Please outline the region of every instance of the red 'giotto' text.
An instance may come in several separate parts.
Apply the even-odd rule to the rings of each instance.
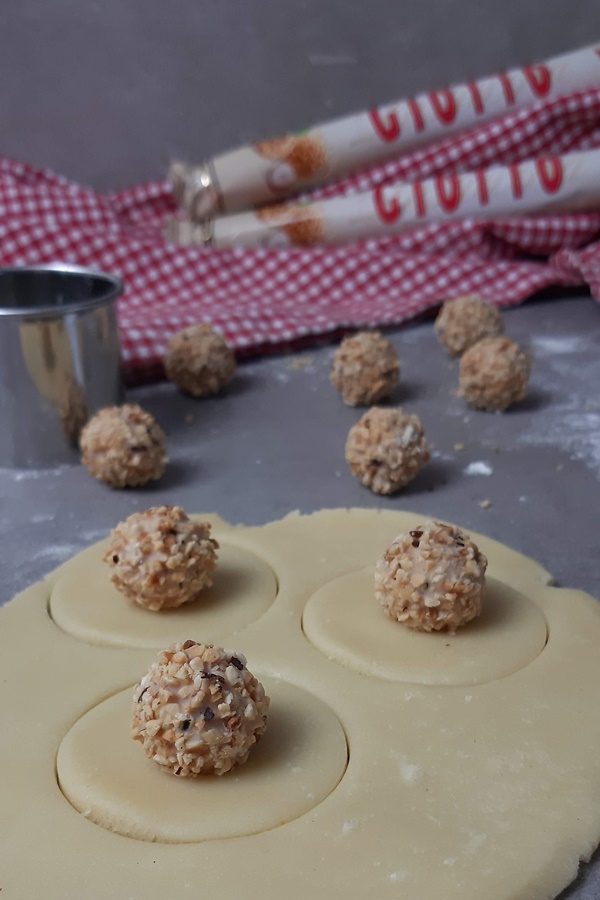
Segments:
[[[446,89],[431,92],[424,97],[409,99],[401,104],[406,106],[415,134],[426,130],[424,107],[428,104],[432,111],[436,122],[443,126],[451,126],[457,118],[458,109],[456,91]],[[401,137],[402,130],[398,113],[392,109],[385,111],[373,109],[368,112],[368,117],[377,136],[386,143],[394,142]],[[517,71],[525,81],[534,98],[539,99],[548,96],[552,87],[552,73],[548,67],[540,64],[526,67]],[[509,107],[515,104],[515,74],[501,73],[488,81],[495,80],[499,83],[505,106]],[[470,81],[464,87],[468,93],[473,112],[478,117],[486,112],[484,99],[480,87],[480,83]]]
[[[428,191],[429,200],[422,181],[413,182],[410,186],[415,219],[426,219],[429,213],[428,202],[435,212],[440,210],[449,215],[460,213],[464,198],[464,187],[468,181],[474,178],[475,204],[469,203],[468,215],[477,214],[477,206],[484,207],[489,204],[490,177],[493,177],[497,185],[497,170],[479,170],[474,173],[461,176],[454,173],[436,176],[433,180],[433,195]],[[544,157],[536,160],[531,173],[535,181],[544,193],[550,195],[556,194],[562,185],[564,174],[563,166],[559,157]],[[373,191],[373,201],[377,218],[387,225],[394,225],[402,216],[402,207],[399,197],[386,187],[378,186]],[[508,189],[513,199],[518,200],[522,198],[524,188],[522,171],[520,165],[512,164],[505,169],[508,175]]]

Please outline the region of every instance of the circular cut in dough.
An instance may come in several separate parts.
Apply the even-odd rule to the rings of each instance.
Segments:
[[[470,685],[486,683],[506,676],[524,667],[542,652],[547,639],[546,621],[540,609],[523,595],[504,583],[488,577],[481,616],[452,635],[443,632],[427,633],[407,628],[389,618],[374,599],[373,572],[370,568],[344,575],[324,586],[309,599],[304,611],[303,626],[307,639],[327,657],[351,669],[387,680],[432,685]]]
[[[178,608],[152,612],[125,598],[111,582],[111,570],[101,559],[108,546],[106,541],[82,551],[63,567],[50,596],[50,614],[57,626],[77,639],[97,645],[160,649],[184,636],[206,643],[226,644],[229,637],[244,628],[265,613],[277,595],[277,579],[269,566],[252,552],[219,538],[220,548],[212,586],[201,592],[197,599]]]
[[[73,725],[60,744],[57,760],[59,786],[67,799],[85,817],[106,829],[135,839],[165,843],[188,843],[260,833],[295,819],[312,809],[334,790],[346,770],[348,755],[346,737],[337,716],[321,699],[287,682],[260,678],[271,700],[266,731],[245,764],[222,776],[210,775],[181,779],[166,773],[147,757],[130,737],[132,686],[96,705]]]

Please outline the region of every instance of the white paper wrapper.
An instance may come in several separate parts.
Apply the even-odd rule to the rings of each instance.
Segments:
[[[218,213],[227,213],[281,200],[307,188],[336,180],[343,175],[399,155],[544,99],[600,84],[600,44],[550,59],[544,63],[513,70],[476,81],[402,100],[310,128],[300,133],[265,141],[226,153],[198,166],[173,163],[170,178],[179,203],[193,220],[200,221]]]
[[[173,220],[168,224],[167,238],[183,244],[195,243],[219,246],[271,246],[331,244],[392,234],[433,222],[462,218],[495,219],[507,216],[600,208],[600,149],[556,157],[544,157],[508,166],[499,166],[458,175],[443,175],[422,181],[385,186],[366,193],[312,203],[272,206],[249,212],[218,218],[209,224],[199,225],[189,220]]]

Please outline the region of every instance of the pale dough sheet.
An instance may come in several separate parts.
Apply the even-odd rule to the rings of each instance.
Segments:
[[[415,527],[422,517],[407,513],[333,509],[306,517],[296,515],[260,528],[233,527],[208,514],[223,549],[223,578],[205,604],[186,608],[179,619],[134,607],[114,593],[108,567],[99,563],[103,545],[85,551],[0,611],[0,760],[2,775],[0,810],[0,885],[3,899],[163,900],[167,897],[316,898],[434,900],[543,900],[557,895],[600,841],[600,604],[582,592],[548,588],[549,576],[534,562],[485,537],[472,535],[489,559],[490,602],[500,604],[469,633],[414,635],[384,617],[373,598],[370,573],[378,556],[398,532]],[[247,656],[250,669],[264,680],[273,701],[272,724],[247,767],[221,777],[183,781],[160,771],[129,738],[129,692],[161,646],[175,640],[217,641]],[[253,586],[245,601],[244,580]]]

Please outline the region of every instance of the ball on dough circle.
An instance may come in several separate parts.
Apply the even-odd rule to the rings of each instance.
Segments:
[[[368,405],[390,395],[398,380],[400,368],[397,353],[388,340],[380,332],[360,332],[352,336],[345,338],[337,349],[333,357],[330,372],[330,380],[335,390],[341,393],[345,403],[351,406]]]
[[[375,572],[375,595],[389,616],[408,627],[427,632],[445,630],[452,633],[480,614],[485,585],[486,558],[468,536],[457,527],[429,521],[404,534],[400,534],[391,544],[377,562]]]
[[[163,650],[134,689],[132,738],[142,743],[144,753],[171,774],[184,777],[205,774],[223,775],[235,766],[243,764],[265,730],[269,700],[262,685],[247,668],[245,657],[212,645],[199,644],[191,639]]]
[[[236,367],[235,354],[223,336],[214,330],[210,324],[200,323],[186,328],[175,334],[168,343],[164,361],[166,375],[181,390],[197,397],[210,396],[218,393],[232,378]]]
[[[479,296],[468,295],[455,298],[444,303],[436,319],[434,324],[439,340],[451,356],[460,356],[470,347],[483,338],[501,335],[504,331],[504,324],[499,309],[491,303],[483,301]]]
[[[82,462],[92,476],[115,488],[140,486],[160,478],[166,469],[167,457],[164,446],[164,434],[152,416],[138,405],[131,403],[102,409],[87,422],[80,435],[80,446],[82,453]]]
[[[475,407],[492,411],[502,411],[525,396],[531,365],[530,357],[521,347],[506,337],[484,338],[467,350],[460,360],[459,369],[459,394]]]
[[[121,593],[141,606],[153,611],[178,607],[197,598],[200,592],[211,585],[217,562],[218,543],[211,537],[210,523],[191,521],[180,506],[159,506],[132,514],[111,531],[109,548],[103,558],[113,569],[112,582]]]
[[[421,421],[417,415],[404,413],[400,407],[389,408],[371,407],[349,431],[345,449],[346,459],[353,475],[373,491],[380,494],[393,494],[412,480],[429,457]]]

